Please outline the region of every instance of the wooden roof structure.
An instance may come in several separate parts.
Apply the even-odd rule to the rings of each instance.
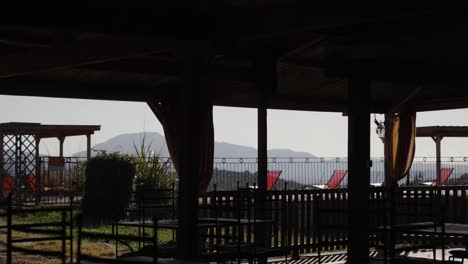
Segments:
[[[468,89],[461,89],[468,81],[465,73],[468,39],[466,33],[467,21],[456,6],[403,4],[399,5],[344,3],[337,1],[319,3],[302,0],[240,1],[178,1],[168,3],[149,1],[121,4],[104,1],[90,5],[82,4],[70,7],[55,3],[39,3],[14,4],[0,12],[0,85],[2,94],[94,99],[141,101],[176,96],[184,71],[184,55],[188,49],[210,58],[205,80],[210,86],[210,99],[213,104],[223,106],[257,107],[259,94],[266,92],[255,86],[259,73],[269,77],[268,108],[282,109],[347,112],[349,76],[371,78],[371,112],[387,112],[401,102],[408,102],[417,111],[468,107]]]
[[[7,134],[11,135],[24,134],[30,134],[37,135],[39,139],[46,138],[62,138],[71,136],[90,135],[95,134],[93,132],[101,130],[99,125],[47,125],[39,123],[28,123],[11,122],[7,123],[0,123],[0,134]]]
[[[177,240],[181,259],[196,259],[198,243],[196,230],[198,191],[197,172],[200,164],[193,162],[199,156],[201,120],[199,110],[202,99],[219,106],[254,107],[258,108],[258,169],[259,189],[265,189],[267,169],[267,109],[278,109],[343,112],[348,113],[349,201],[350,209],[348,247],[348,263],[368,263],[368,227],[362,216],[368,214],[370,142],[370,113],[395,113],[403,106],[408,110],[421,111],[462,108],[468,107],[468,77],[466,70],[468,63],[468,18],[463,9],[453,3],[383,3],[295,0],[190,0],[156,1],[120,1],[81,2],[72,5],[67,2],[43,1],[28,2],[16,1],[0,9],[0,94],[13,95],[136,101],[155,103],[175,98],[180,115],[176,122],[180,162],[179,182],[181,195]]]
[[[438,137],[468,137],[468,127],[464,126],[428,126],[426,127],[417,127],[416,130],[416,136],[419,137],[433,137],[431,138]]]
[[[436,176],[437,174],[436,182],[437,186],[441,184],[441,142],[444,137],[468,137],[468,127],[464,126],[429,126],[425,127],[416,127],[416,137],[429,137],[433,139],[436,145]]]

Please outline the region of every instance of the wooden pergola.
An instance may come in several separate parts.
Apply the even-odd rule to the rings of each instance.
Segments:
[[[22,188],[25,184],[23,176],[33,174],[40,183],[41,179],[41,161],[39,144],[42,139],[51,138],[57,138],[59,141],[59,157],[63,159],[63,147],[66,137],[75,136],[86,136],[87,140],[87,158],[91,158],[91,137],[96,131],[100,130],[100,126],[90,125],[47,125],[39,123],[30,123],[11,122],[0,124],[0,179],[3,182],[4,175],[14,176],[16,192],[16,203],[19,204],[25,200],[25,193]]]
[[[433,139],[436,144],[436,165],[437,181],[437,185],[440,185],[441,171],[441,142],[444,137],[468,137],[468,127],[460,126],[430,126],[426,127],[418,127],[416,130],[416,137],[429,137]]]
[[[350,230],[348,248],[348,263],[368,263],[368,224],[365,215],[369,213],[370,135],[370,113],[396,113],[403,108],[415,111],[425,111],[468,107],[468,89],[459,88],[467,85],[468,77],[465,73],[468,54],[467,17],[454,5],[424,3],[424,9],[419,4],[345,3],[341,1],[307,1],[303,0],[249,1],[179,1],[157,1],[129,2],[125,4],[103,1],[89,5],[83,3],[73,5],[37,2],[17,5],[0,10],[0,93],[8,95],[139,101],[153,105],[171,101],[180,111],[171,128],[175,130],[180,167],[178,248],[182,259],[197,259],[197,209],[199,165],[195,160],[199,157],[201,121],[200,113],[203,103],[222,106],[251,107],[258,109],[258,183],[260,192],[266,192],[267,158],[267,109],[344,112],[348,117],[348,139]]]
[[[86,136],[87,140],[87,158],[91,158],[91,137],[95,132],[100,130],[100,125],[49,125],[38,123],[25,123],[11,122],[9,123],[0,123],[0,135],[10,135],[31,135],[35,137],[37,148],[37,152],[39,152],[39,140],[47,138],[57,138],[59,141],[59,156],[63,158],[63,146],[66,138],[72,136]]]

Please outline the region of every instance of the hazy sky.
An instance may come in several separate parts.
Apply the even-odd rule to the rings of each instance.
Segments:
[[[47,124],[77,124],[102,125],[101,129],[93,137],[93,144],[101,142],[120,134],[147,131],[155,131],[163,133],[161,125],[145,103],[61,99],[30,97],[0,96],[0,122],[37,122]],[[340,113],[307,112],[295,111],[268,110],[268,148],[287,148],[299,151],[305,151],[318,156],[330,157],[347,155],[347,118]],[[215,140],[219,141],[256,147],[257,138],[256,119],[256,109],[215,107],[214,111],[215,133]],[[417,126],[445,125],[468,126],[468,109],[446,111],[426,112],[417,113]],[[442,141],[442,156],[468,156],[468,138],[447,138]],[[416,156],[435,156],[435,145],[430,138],[417,138]],[[84,136],[67,138],[65,145],[65,155],[70,155],[85,149],[86,141]],[[375,125],[372,124],[371,155],[379,157],[383,155],[383,145],[375,133]],[[41,153],[53,155],[58,155],[58,140],[44,140],[41,144]],[[382,115],[377,115],[377,119],[382,119]]]

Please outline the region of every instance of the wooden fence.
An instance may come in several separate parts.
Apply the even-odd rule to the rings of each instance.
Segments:
[[[346,248],[348,232],[352,227],[348,227],[348,215],[353,213],[348,211],[348,193],[346,189],[319,190],[296,190],[268,191],[265,204],[266,218],[275,220],[271,230],[271,245],[275,248],[286,248],[294,255],[324,251],[342,250]],[[445,186],[441,187],[405,187],[399,188],[395,196],[395,223],[400,224],[413,222],[436,221],[441,220],[445,222],[468,224],[468,186]],[[236,206],[239,201],[239,193],[235,191],[225,191],[221,192],[211,192],[200,199],[200,205],[202,209],[202,216],[218,217],[237,218],[255,218],[255,210],[260,208],[255,201],[254,194],[250,202],[249,210],[240,210]],[[369,199],[370,209],[368,216],[364,215],[363,219],[368,218],[370,225],[371,244],[375,244],[381,241],[374,227],[385,225],[385,197],[383,188],[372,187]],[[225,235],[233,234],[235,230],[228,229],[217,233]],[[203,209],[211,209],[204,212]]]

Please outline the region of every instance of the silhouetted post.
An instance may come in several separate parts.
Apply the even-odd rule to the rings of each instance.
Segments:
[[[12,193],[10,193],[7,199],[8,204],[7,205],[7,251],[6,262],[7,264],[11,264],[12,262],[12,216],[13,212],[12,203],[13,203],[12,198]]]
[[[4,183],[3,182],[4,172],[4,135],[2,134],[0,134],[0,182]],[[0,190],[3,194],[3,185],[4,184],[0,185]]]
[[[255,219],[271,219],[271,214],[270,205],[266,198],[268,197],[267,190],[268,158],[267,147],[268,139],[267,118],[268,98],[271,92],[275,90],[277,86],[277,72],[276,68],[277,56],[273,53],[275,52],[266,50],[264,54],[257,54],[257,56],[254,60],[254,70],[256,85],[259,94],[257,99],[258,105],[257,111],[258,115],[258,135],[257,139],[258,147],[258,176],[257,174],[258,190],[255,199],[256,215]],[[270,228],[265,225],[257,225],[255,229],[256,243],[260,246],[266,246],[271,244]],[[261,263],[266,263],[266,258],[258,260]]]
[[[41,138],[40,137],[37,133],[35,136],[35,176],[39,184],[41,184],[42,180],[41,169],[41,161],[39,147]],[[40,202],[41,196],[40,197],[40,192],[36,192],[35,194],[36,204],[37,206]]]
[[[177,246],[180,259],[190,260],[194,260],[198,259],[199,243],[198,216],[198,201],[200,178],[200,139],[201,141],[200,127],[202,99],[208,95],[203,94],[202,83],[203,60],[201,56],[189,55],[186,58],[186,66],[184,76],[184,84],[179,94],[177,104],[178,108],[177,129],[177,155],[179,163],[179,176],[178,215],[179,227],[177,231]]]
[[[385,228],[384,229],[384,246],[385,253],[383,257],[393,259],[395,254],[395,232],[393,231],[393,227],[395,223],[395,199],[396,185],[394,182],[392,163],[393,154],[392,153],[392,136],[391,128],[393,113],[385,113],[385,125],[384,160],[385,177],[384,196],[384,204],[385,208],[384,215],[385,219],[384,224]]]
[[[348,180],[349,200],[349,210],[350,208],[349,221],[348,258],[347,263],[369,263],[369,237],[369,221],[368,216],[369,208],[370,174],[370,84],[368,80],[350,79],[348,86],[348,98],[349,102],[348,115],[348,164],[349,176]]]
[[[433,137],[434,142],[435,140],[436,146],[436,173],[437,177],[436,182],[436,196],[437,202],[435,212],[435,216],[433,221],[438,224],[442,222],[441,221],[443,217],[441,214],[442,203],[441,198],[441,140],[444,138],[438,134],[437,136]],[[442,252],[442,256],[444,260],[445,257],[444,252]]]
[[[262,98],[257,109],[258,135],[257,141],[258,147],[258,173],[257,177],[258,185],[258,193],[263,199],[266,195],[267,185],[267,168],[268,164],[267,145],[267,113],[266,100]]]
[[[64,144],[65,138],[64,136],[60,136],[59,138],[58,136],[59,144],[59,157],[63,157],[64,156],[63,151],[64,153]]]
[[[436,145],[436,182],[437,184],[435,185],[440,186],[441,184],[441,140],[444,138],[441,136],[436,136],[432,138],[435,141]]]
[[[87,139],[87,159],[90,159],[91,157],[91,134],[88,134],[86,135]]]
[[[267,169],[268,165],[267,144],[267,110],[265,97],[260,100],[257,111],[258,113],[258,139],[258,173],[257,177],[258,185],[258,191],[255,192],[255,210],[256,210],[254,219],[266,219],[271,217],[266,213],[270,211],[267,208],[268,204],[266,200],[267,198]],[[263,225],[255,225],[255,243],[259,246],[265,246],[268,242],[268,228]],[[259,263],[266,263],[267,259],[259,259]]]

